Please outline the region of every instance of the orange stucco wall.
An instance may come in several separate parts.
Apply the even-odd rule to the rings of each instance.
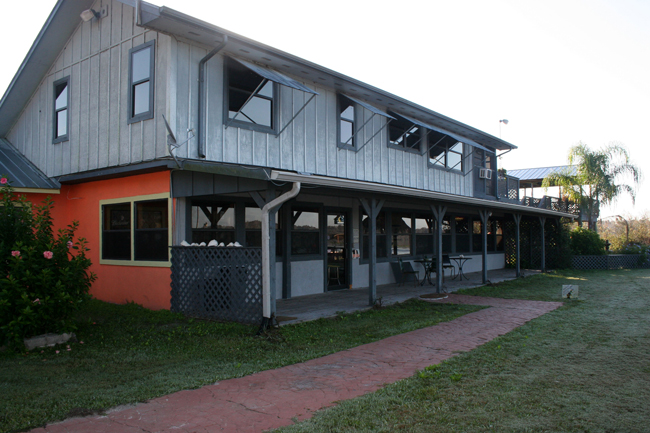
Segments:
[[[80,225],[77,235],[86,238],[90,249],[89,256],[93,264],[91,270],[98,276],[90,291],[95,298],[116,303],[124,303],[132,301],[151,309],[170,309],[171,272],[169,267],[99,265],[100,243],[100,200],[126,198],[137,196],[169,192],[170,175],[168,171],[163,171],[107,180],[95,181],[72,185],[63,185],[60,194],[50,196],[54,199],[53,219],[56,229],[66,226],[74,220],[79,221]],[[44,194],[25,194],[30,201],[39,203],[47,196]]]

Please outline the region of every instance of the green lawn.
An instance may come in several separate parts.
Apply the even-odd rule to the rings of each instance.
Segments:
[[[195,388],[221,380],[304,361],[391,336],[453,319],[481,308],[472,306],[441,305],[412,300],[395,306],[329,319],[282,327],[262,337],[255,337],[257,327],[192,320],[166,311],[151,312],[136,305],[114,305],[92,300],[79,317],[78,342],[70,343],[70,352],[65,345],[20,355],[10,352],[0,352],[0,432],[28,429],[71,416],[88,414],[119,405],[138,402],[184,389]]]
[[[554,432],[650,432],[650,270],[575,272],[535,276],[490,287],[467,290],[465,294],[525,299],[558,300],[561,284],[579,284],[579,299],[567,301],[564,306],[478,348],[426,369],[412,377],[389,386],[375,393],[341,403],[337,406],[317,413],[313,419],[279,430],[285,432]]]

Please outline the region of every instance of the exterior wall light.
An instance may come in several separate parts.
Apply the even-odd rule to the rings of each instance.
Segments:
[[[105,6],[98,12],[91,8],[91,9],[84,10],[80,15],[81,19],[85,22],[87,22],[93,19],[93,18],[100,19],[108,15],[108,8],[109,7]]]

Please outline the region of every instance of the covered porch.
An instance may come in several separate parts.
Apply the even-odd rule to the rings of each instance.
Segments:
[[[291,324],[337,316],[336,315],[341,312],[349,313],[371,309],[368,303],[368,288],[361,288],[335,291],[287,299],[280,299],[276,301],[277,320],[280,325]],[[395,284],[377,285],[377,298],[384,306],[405,301],[422,295],[436,293],[436,287],[427,283],[423,285],[407,282],[403,285]],[[465,274],[470,278],[462,281],[455,279],[446,279],[442,286],[442,292],[451,293],[462,289],[482,286],[482,271]],[[492,284],[517,278],[515,269],[500,269],[491,271],[489,280]],[[524,270],[521,274],[526,275],[538,274],[540,270]]]

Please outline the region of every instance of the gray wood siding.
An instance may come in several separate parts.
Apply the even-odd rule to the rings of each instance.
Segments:
[[[135,26],[134,8],[112,0],[97,0],[93,7],[96,11],[108,4],[108,17],[80,24],[29,101],[7,137],[15,146],[50,177],[114,166],[131,164],[167,156],[166,133],[162,115],[166,116],[179,143],[198,133],[198,63],[212,47],[202,46],[179,37],[172,37]],[[472,195],[472,177],[428,167],[428,156],[387,147],[386,119],[377,115],[356,135],[357,144],[362,145],[379,130],[381,131],[357,152],[339,148],[337,144],[338,113],[336,91],[320,83],[304,82],[319,93],[279,136],[232,126],[224,127],[224,50],[207,62],[206,160],[253,166],[260,166],[417,188],[468,196]],[[155,76],[154,119],[127,124],[129,49],[151,40],[155,40]],[[70,75],[69,94],[69,141],[52,145],[53,82]],[[279,129],[285,126],[311,95],[283,86],[279,86]],[[179,158],[198,159],[198,141],[195,136],[176,151]],[[373,115],[359,107],[357,128]]]
[[[167,114],[168,70],[171,37],[136,27],[133,8],[111,0],[99,0],[92,6],[97,11],[107,4],[109,13],[104,19],[81,22],[33,95],[9,133],[7,139],[49,176],[55,176],[150,160],[167,155],[165,127],[160,114]],[[154,118],[127,125],[129,49],[150,40],[156,40],[155,52],[156,56],[154,108]],[[65,76],[70,76],[69,93],[69,141],[52,145],[53,115],[53,82]]]
[[[335,91],[310,82],[303,83],[319,93],[283,132],[280,136],[232,126],[226,128],[223,123],[224,109],[224,54],[220,53],[207,62],[206,160],[253,166],[259,166],[410,187],[471,196],[471,177],[428,167],[428,156],[387,147],[388,133],[386,127],[358,152],[342,149],[337,146],[337,100]],[[179,141],[186,139],[185,131],[197,128],[198,100],[198,63],[210,48],[196,46],[181,40],[173,42],[172,57],[176,62],[169,69],[172,76],[170,105],[175,106],[173,128]],[[279,130],[283,127],[312,95],[280,85]],[[362,145],[385,125],[386,119],[376,115],[355,138]],[[176,153],[181,157],[198,158],[198,141],[193,139]],[[359,128],[373,114],[359,106],[361,121],[357,123]]]

